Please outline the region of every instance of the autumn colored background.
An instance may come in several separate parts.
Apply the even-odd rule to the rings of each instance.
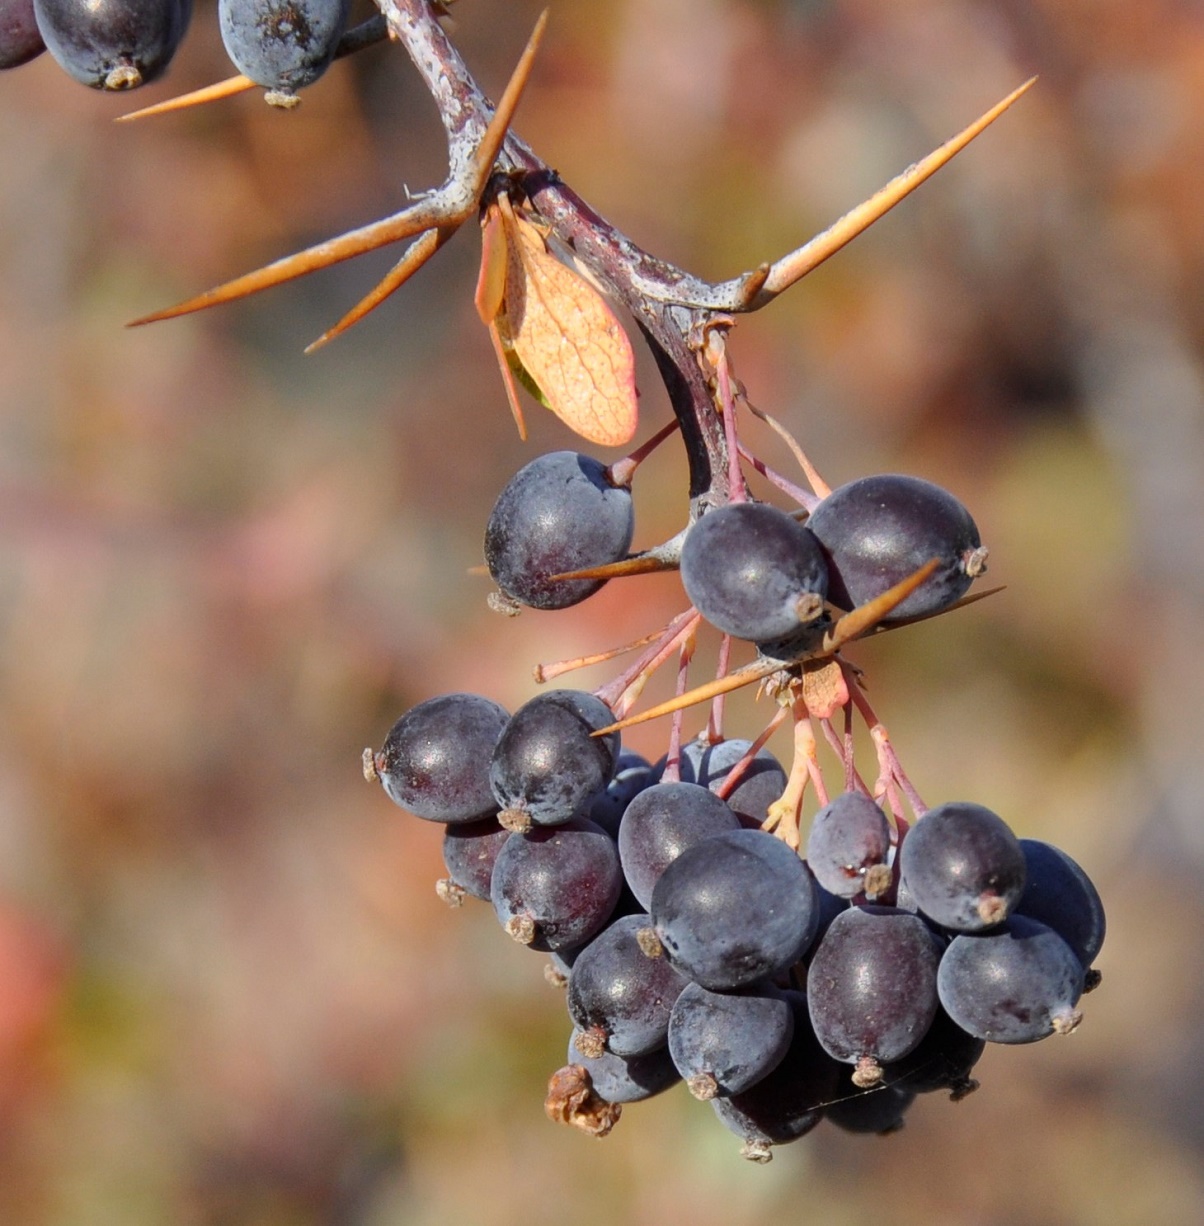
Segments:
[[[649,250],[719,279],[794,247],[1036,72],[1037,89],[894,214],[734,335],[730,350],[754,401],[790,423],[830,482],[884,469],[911,471],[949,486],[973,508],[1005,592],[978,607],[854,650],[911,776],[927,800],[974,799],[1072,852],[1099,882],[1110,914],[1102,984],[1075,1036],[986,1054],[979,1092],[958,1105],[928,1095],[893,1138],[852,1138],[826,1125],[761,1168],[740,1161],[737,1142],[681,1090],[633,1107],[601,1143],[550,1125],[540,1107],[547,1074],[563,1062],[568,1020],[535,955],[511,943],[481,903],[452,913],[435,897],[440,831],[401,812],[361,779],[359,757],[409,705],[441,691],[472,688],[513,707],[535,693],[530,667],[649,631],[683,603],[673,575],[631,580],[566,613],[503,619],[486,610],[479,541],[494,498],[520,463],[575,440],[533,405],[529,443],[518,441],[471,297],[479,246],[470,226],[396,298],[344,338],[308,359],[300,351],[365,291],[394,258],[384,252],[214,314],[128,332],[123,322],[327,235],[385,214],[444,177],[444,146],[432,106],[401,50],[383,46],[335,67],[292,114],[273,113],[254,95],[136,126],[111,123],[127,108],[228,75],[211,4],[201,3],[169,78],[130,97],[101,97],[42,59],[0,77],[0,1221],[18,1226],[511,1226],[559,1222],[710,1226],[891,1220],[903,1226],[1173,1226],[1204,1221],[1204,1057],[1202,1053],[1204,557],[1204,9],[1172,0],[621,0],[558,3],[516,127],[593,205]],[[541,6],[539,0],[461,0],[455,38],[486,90],[499,91]],[[684,522],[685,473],[674,441],[636,479],[637,545],[664,540]],[[645,438],[670,412],[650,364],[640,356]],[[727,730],[754,735],[768,712],[734,701]],[[751,444],[783,470],[790,457],[758,426]],[[656,756],[667,730],[655,724],[630,742]]]

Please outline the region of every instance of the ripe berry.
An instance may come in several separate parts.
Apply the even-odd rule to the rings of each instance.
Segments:
[[[454,824],[446,827],[443,845],[443,858],[450,877],[437,886],[439,894],[453,905],[459,905],[464,893],[486,901],[491,899],[491,882],[494,865],[502,848],[511,835],[492,816],[474,822]]]
[[[724,505],[702,516],[689,529],[681,552],[680,573],[688,597],[704,618],[724,632],[754,642],[784,638],[821,616],[828,585],[827,566],[811,532],[782,510],[764,503],[743,502]]]
[[[617,919],[582,949],[572,966],[566,998],[567,1009],[576,1026],[584,1033],[577,1046],[584,1055],[597,1055],[604,1049],[624,1058],[647,1054],[666,1044],[672,1005],[688,982],[663,959],[646,957],[637,939],[637,933],[651,922],[647,914],[638,913]]]
[[[642,791],[629,805],[619,828],[618,847],[625,875],[632,892],[643,906],[650,906],[654,888],[666,867],[687,848],[709,837],[740,828],[738,818],[728,805],[707,789],[694,783],[669,782],[657,784]]]
[[[375,761],[376,772],[387,794],[400,806],[425,819],[447,823],[470,822],[494,813],[497,807],[489,781],[488,760],[509,718],[505,710],[490,700],[475,694],[453,693],[426,700],[410,710],[395,723]]]
[[[0,0],[0,69],[13,68],[31,60],[46,48],[37,25],[33,0]]]
[[[526,834],[517,834],[506,841],[496,859],[491,881],[491,898],[500,923],[515,940],[543,952],[570,950],[587,942],[605,926],[619,898],[622,886],[622,874],[614,841],[600,828],[584,819],[579,819],[554,827],[538,827]]]
[[[946,489],[913,476],[884,473],[859,479],[833,490],[812,513],[806,524],[819,542],[829,567],[829,597],[836,605],[848,610],[864,604],[909,576],[935,557],[941,563],[935,573],[896,607],[886,622],[938,612],[962,597],[974,579],[985,570],[986,555],[976,525],[966,508]]]
[[[841,1069],[820,1047],[809,1020],[805,995],[794,991],[785,993],[793,1012],[793,1036],[785,1056],[768,1074],[746,1090],[727,1097],[717,1096],[711,1100],[712,1107],[722,1123],[745,1142],[741,1155],[750,1161],[767,1162],[772,1158],[771,1147],[795,1141],[819,1124],[829,1103],[835,1098]]]
[[[611,483],[606,467],[592,457],[567,450],[539,456],[518,471],[500,495],[490,516],[485,535],[485,561],[502,594],[523,605],[544,610],[561,609],[581,602],[600,588],[604,581],[589,579],[556,581],[554,575],[618,561],[627,554],[635,527],[630,489]]]
[[[613,776],[620,748],[618,732],[595,738],[593,733],[615,721],[612,711],[601,700],[586,692],[566,689],[544,692],[517,710],[503,731],[492,754],[488,773],[503,825],[521,831],[536,825],[554,825],[570,820],[587,800],[607,786]]]
[[[219,0],[218,11],[221,36],[228,55],[239,71],[260,85],[282,96],[268,99],[280,105],[286,105],[297,90],[314,83],[329,67],[347,22],[350,0]]]
[[[714,993],[695,984],[688,984],[673,1004],[668,1033],[669,1050],[692,1095],[703,1100],[740,1093],[752,1087],[780,1063],[789,1048],[794,1030],[794,1013],[787,995],[766,982],[736,992]]]
[[[667,1049],[663,1047],[636,1057],[625,1058],[606,1051],[593,1058],[582,1054],[577,1043],[582,1031],[574,1029],[568,1045],[568,1064],[583,1069],[588,1076],[591,1089],[607,1103],[620,1104],[643,1100],[661,1092],[681,1079],[674,1065]]]
[[[759,830],[740,829],[703,840],[684,850],[663,872],[652,893],[651,912],[655,933],[672,965],[694,981],[714,991],[732,990],[780,973],[801,958],[814,938],[819,919],[818,900],[813,879],[802,859],[782,841]]]
[[[1026,863],[1026,885],[1015,912],[1045,924],[1059,934],[1076,953],[1085,969],[1089,968],[1103,945],[1106,926],[1102,901],[1090,878],[1072,858],[1059,848],[1039,840],[1020,839]]]
[[[632,800],[655,781],[657,770],[640,755],[624,750],[617,760],[615,775],[602,791],[596,793],[590,798],[585,816],[599,825],[617,840],[622,818]]]
[[[765,820],[768,807],[782,795],[787,783],[787,774],[771,751],[763,746],[746,766],[735,785],[724,798],[731,809],[740,817],[750,819],[751,824],[759,824]],[[700,737],[681,746],[680,777],[683,782],[694,782],[716,793],[724,786],[731,771],[751,747],[752,742],[744,738],[735,738],[712,742]]]
[[[938,948],[928,927],[917,915],[886,907],[852,907],[836,917],[813,954],[807,977],[808,1006],[817,1037],[831,1057],[857,1066],[852,1079],[863,1089],[881,1080],[881,1063],[902,1059],[919,1043],[936,1015]]]
[[[837,896],[850,899],[863,892],[874,895],[882,894],[890,883],[890,872],[885,866],[890,847],[890,826],[884,812],[863,792],[854,791],[840,794],[818,811],[813,819],[807,842],[807,861],[820,884]]]
[[[186,31],[191,13],[191,0],[34,0],[38,26],[46,46],[57,63],[75,79],[94,88],[117,90],[133,88],[154,79],[165,70]]]
[[[958,935],[942,956],[938,977],[939,1000],[952,1020],[965,1031],[986,1041],[1011,1044],[1033,1042],[1054,1033],[1067,1033],[1077,1026],[1082,1016],[1075,1007],[1084,989],[1084,971],[1078,956],[1060,936],[1042,923],[1016,914],[1003,925],[988,932]]]

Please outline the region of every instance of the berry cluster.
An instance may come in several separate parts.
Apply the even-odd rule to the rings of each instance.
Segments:
[[[1023,1044],[1074,1029],[1104,935],[1103,905],[1089,878],[1067,854],[1041,841],[1018,840],[1001,818],[979,804],[951,803],[924,809],[838,649],[850,624],[858,634],[936,615],[963,601],[987,557],[972,517],[948,491],[910,476],[875,475],[804,500],[811,508],[794,514],[744,496],[701,514],[682,535],[656,550],[628,556],[634,526],[630,485],[645,449],[609,468],[573,451],[545,454],[525,466],[502,492],[488,523],[484,552],[504,608],[560,609],[584,600],[612,577],[676,565],[693,608],[669,624],[637,664],[597,694],[558,688],[532,699],[512,715],[478,694],[450,694],[419,704],[395,723],[379,753],[365,750],[365,769],[401,807],[445,825],[443,899],[457,906],[468,895],[489,901],[509,936],[551,956],[548,978],[564,986],[572,1026],[567,1064],[552,1076],[545,1106],[550,1117],[599,1136],[611,1130],[623,1107],[682,1081],[743,1141],[743,1155],[759,1161],[827,1118],[848,1131],[889,1133],[919,1093],[944,1089],[956,1101],[977,1086],[969,1074],[988,1042]],[[622,716],[653,667],[687,644],[702,619],[759,652],[751,669],[795,716],[796,760],[787,771],[763,745],[779,718],[754,742],[710,733],[681,745],[680,710],[716,683],[664,705],[677,712],[666,757],[654,765],[620,748]],[[831,738],[844,768],[845,788],[829,801],[807,731],[856,706],[871,723],[879,748],[879,786],[866,788],[853,763],[852,736]],[[820,800],[804,847],[798,818],[808,782]],[[900,795],[911,801],[912,822],[901,814]]]
[[[183,40],[191,16],[193,0],[0,0],[0,68],[16,67],[46,50],[71,77],[94,88],[112,91],[132,89],[155,79],[165,71]],[[265,87],[270,104],[288,107],[296,104],[298,90],[317,81],[335,57],[385,37],[384,21],[379,17],[347,32],[350,0],[218,0],[218,16],[223,43],[234,66],[250,83]]]
[[[827,1118],[851,1131],[890,1132],[919,1091],[944,1089],[961,1098],[985,1042],[1024,1043],[1074,1029],[1105,929],[1099,896],[1079,866],[1049,844],[1018,841],[999,817],[975,803],[924,806],[843,649],[855,640],[964,607],[987,556],[971,514],[945,489],[895,473],[828,488],[785,429],[749,402],[728,361],[725,341],[737,315],[763,307],[916,188],[1026,92],[1023,86],[806,245],[728,282],[706,283],[647,255],[595,213],[508,129],[546,24],[541,17],[496,107],[485,98],[438,24],[451,0],[394,0],[393,37],[402,42],[436,102],[449,139],[449,180],[396,214],[135,322],[146,323],[230,301],[390,242],[414,240],[386,278],[316,343],[325,343],[397,289],[471,217],[482,221],[482,264],[476,295],[521,433],[520,384],[585,440],[618,447],[634,437],[639,409],[630,341],[609,303],[627,307],[650,345],[674,410],[675,424],[611,466],[569,450],[542,456],[521,469],[496,502],[484,548],[499,611],[567,609],[618,577],[676,569],[690,606],[644,639],[588,659],[540,667],[540,681],[633,651],[635,661],[595,693],[556,688],[510,714],[484,696],[452,693],[420,704],[397,721],[380,752],[365,751],[365,771],[403,808],[446,827],[444,899],[488,898],[509,936],[550,956],[574,1026],[567,1065],[551,1077],[547,1114],[601,1136],[629,1103],[684,1079],[759,1160]],[[163,72],[185,33],[193,0],[0,0],[0,68],[23,63],[45,47],[72,76],[98,89],[132,89]],[[223,41],[241,76],[136,114],[188,105],[258,85],[285,108],[339,56],[387,37],[383,16],[346,31],[349,0],[218,0]],[[690,523],[670,540],[633,555],[632,479],[644,457],[679,427],[690,466]],[[743,445],[737,417],[756,415],[786,439],[809,482],[809,492],[773,470]],[[776,702],[776,714],[752,741],[723,736],[723,695],[755,682]],[[620,750],[622,728],[672,714],[665,757],[657,766]],[[691,690],[686,683],[697,636],[705,622],[721,634],[718,676]],[[652,673],[677,658],[678,695],[647,711],[631,713]],[[749,496],[744,461],[797,504],[789,512]],[[878,771],[868,784],[855,757],[854,717],[865,721]],[[818,760],[820,733],[840,765],[843,787],[831,798]],[[707,731],[683,746],[684,710],[711,702]],[[787,770],[764,747],[789,717],[794,751]],[[809,791],[817,801],[805,849],[801,816]],[[733,643],[746,644],[754,659],[731,670]]]

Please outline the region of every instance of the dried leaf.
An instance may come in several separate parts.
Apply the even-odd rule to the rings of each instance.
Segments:
[[[548,407],[581,437],[601,445],[618,446],[628,442],[636,430],[638,407],[634,378],[634,358],[629,339],[603,297],[588,282],[549,251],[538,228],[516,214],[505,194],[498,201],[506,242],[506,265],[504,303],[495,321],[503,343],[512,352]],[[491,305],[493,294],[485,289],[483,306]],[[497,257],[488,252],[490,264]]]

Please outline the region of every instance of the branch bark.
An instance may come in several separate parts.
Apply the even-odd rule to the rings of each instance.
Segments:
[[[515,177],[532,206],[603,287],[630,313],[649,345],[681,428],[689,462],[691,514],[696,516],[705,505],[728,501],[728,453],[722,422],[695,348],[705,326],[717,316],[715,310],[681,305],[708,296],[708,284],[654,257],[604,219],[553,172],[524,141],[512,132],[507,135],[498,162],[500,172]],[[473,157],[493,113],[492,106],[439,23],[437,7],[428,0],[376,0],[397,39],[402,43],[431,93],[448,138],[450,180],[468,181]]]

